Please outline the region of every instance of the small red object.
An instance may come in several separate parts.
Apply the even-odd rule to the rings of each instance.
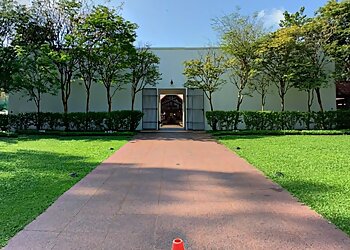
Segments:
[[[172,250],[185,250],[184,245],[184,243],[182,239],[178,238],[177,238],[173,240],[172,246]]]

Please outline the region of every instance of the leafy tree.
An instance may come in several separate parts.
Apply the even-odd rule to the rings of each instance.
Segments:
[[[14,75],[14,88],[19,91],[20,91],[31,101],[35,103],[37,110],[37,121],[36,123],[37,129],[41,129],[41,121],[40,117],[42,96],[45,94],[56,94],[58,90],[58,84],[55,80],[57,73],[53,64],[48,55],[50,52],[50,48],[48,44],[48,38],[50,34],[51,28],[42,24],[39,16],[35,15],[34,11],[30,9],[24,9],[21,14],[21,18],[17,20],[16,27],[16,32],[12,44],[15,45],[18,70]]]
[[[268,76],[269,80],[275,84],[278,90],[278,93],[281,100],[281,110],[285,111],[285,97],[288,91],[292,88],[296,78],[296,73],[294,65],[298,64],[299,66],[303,59],[300,55],[300,45],[297,41],[297,38],[300,37],[300,30],[298,26],[294,25],[291,26],[283,27],[276,31],[264,37],[261,41],[259,47],[259,56],[257,59],[257,63],[261,65]]]
[[[17,69],[15,48],[11,45],[15,35],[16,26],[17,22],[20,17],[24,7],[19,5],[13,0],[4,0],[0,2],[0,90],[7,92],[12,91],[13,79],[13,75]]]
[[[337,80],[344,81],[350,81],[350,45],[349,41],[350,25],[350,0],[337,1],[335,0],[331,0],[326,3],[326,5],[320,9],[317,16],[317,20],[319,23],[321,28],[320,30],[323,35],[323,39],[325,43],[325,50],[326,52],[336,64],[335,75]]]
[[[78,69],[77,75],[82,78],[85,89],[86,95],[86,106],[85,110],[88,114],[89,110],[92,83],[97,80],[97,67],[98,58],[97,49],[98,33],[92,30],[93,26],[90,22],[91,20],[89,14],[76,19],[72,34],[68,35],[67,39],[71,45],[72,44],[74,49],[74,53],[77,59],[77,63]]]
[[[315,92],[320,110],[323,111],[323,108],[321,96],[321,88],[328,86],[328,79],[329,73],[326,68],[330,62],[325,52],[324,47],[324,36],[322,32],[322,28],[319,22],[315,19],[308,19],[310,20],[301,26],[301,37],[299,38],[303,44],[302,49],[300,52],[300,56],[303,57],[303,64],[299,65],[295,64],[297,73],[296,72],[297,79],[294,85],[296,87],[300,90],[306,91],[308,96],[307,102],[308,110],[310,113],[314,97],[314,92]]]
[[[271,83],[268,76],[265,72],[261,70],[261,71],[258,70],[254,77],[253,81],[250,82],[249,87],[251,90],[251,92],[257,92],[260,96],[261,111],[264,111],[266,103],[267,95],[271,86]]]
[[[205,95],[209,101],[211,111],[215,110],[214,109],[213,104],[213,93],[221,88],[222,85],[226,83],[226,80],[222,79],[222,75],[226,72],[225,60],[222,55],[218,55],[213,51],[209,50],[205,56],[202,55],[200,59],[195,59],[184,62],[185,68],[183,73],[187,78],[185,85],[185,87],[190,88],[195,88],[204,90]]]
[[[56,80],[60,86],[61,97],[64,113],[68,114],[68,102],[71,92],[71,86],[76,75],[75,73],[77,69],[78,61],[77,56],[73,47],[75,45],[66,40],[73,31],[74,23],[74,19],[78,17],[80,14],[82,3],[75,0],[34,0],[32,4],[32,10],[41,22],[42,27],[50,28],[47,37],[50,50],[48,54],[56,68],[58,72]],[[67,123],[66,128],[67,130]]]
[[[95,31],[96,37],[97,58],[96,67],[99,77],[99,81],[103,84],[106,89],[107,100],[108,104],[108,112],[112,112],[112,99],[118,90],[122,89],[126,83],[130,82],[130,75],[127,71],[130,63],[130,57],[134,52],[135,49],[133,43],[137,37],[135,32],[137,25],[128,21],[126,21],[119,15],[115,9],[110,9],[104,6],[98,6],[93,9],[92,14],[88,16],[90,29]]]
[[[48,48],[46,45],[41,45],[43,46],[38,48],[22,47],[17,46],[17,51],[19,67],[19,71],[14,75],[16,89],[22,91],[29,100],[34,102],[36,106],[37,110],[37,129],[41,129],[41,122],[40,117],[42,96],[47,93],[50,94],[56,94],[58,90],[58,86],[55,83],[55,74],[56,74],[54,66],[45,53]]]
[[[255,71],[255,59],[257,55],[257,46],[258,42],[265,33],[265,30],[263,24],[257,15],[249,16],[241,15],[238,10],[231,14],[215,20],[214,28],[219,31],[221,38],[221,48],[226,54],[228,58],[226,66],[227,65],[231,83],[232,82],[238,91],[237,98],[236,111],[239,111],[245,95],[249,94],[248,92],[249,88],[248,87],[254,79]],[[233,127],[237,130],[238,120],[238,116]]]
[[[291,39],[295,39],[299,54],[295,54],[297,57],[295,61],[291,66],[294,71],[294,84],[292,85],[302,91],[307,91],[307,104],[308,110],[310,113],[314,98],[314,92],[316,92],[318,101],[321,111],[323,111],[320,89],[327,85],[327,76],[326,67],[329,62],[324,52],[324,41],[323,43],[324,36],[320,24],[317,19],[308,18],[304,13],[304,6],[300,10],[292,14],[287,12],[284,13],[284,20],[280,22],[282,27],[291,28],[297,30],[292,35]]]
[[[131,95],[132,99],[131,106],[131,110],[134,110],[134,105],[136,94],[142,90],[149,85],[154,87],[157,83],[157,81],[161,79],[161,74],[159,71],[158,63],[159,65],[160,59],[155,54],[151,52],[149,46],[146,45],[137,49],[131,57],[131,62],[130,66],[131,72]]]

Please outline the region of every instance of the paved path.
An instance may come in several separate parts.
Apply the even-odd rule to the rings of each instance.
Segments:
[[[94,171],[63,195],[46,211],[13,238],[5,249],[109,249],[171,249],[172,238],[179,237],[184,239],[188,249],[350,249],[350,239],[343,233],[307,207],[299,203],[288,193],[267,179],[258,171],[224,147],[200,134],[192,133],[169,133],[153,134],[149,133],[140,135],[122,148],[98,167]]]

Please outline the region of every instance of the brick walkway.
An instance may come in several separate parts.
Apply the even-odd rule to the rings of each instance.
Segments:
[[[258,171],[224,147],[198,133],[144,133],[126,145],[58,199],[51,207],[12,239],[5,249],[145,249],[171,249],[171,240],[176,237],[183,238],[188,249],[350,249],[350,238],[307,207],[299,203],[288,193],[267,179]]]

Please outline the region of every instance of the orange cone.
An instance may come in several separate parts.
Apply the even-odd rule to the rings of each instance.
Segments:
[[[177,238],[173,240],[172,246],[172,250],[185,250],[184,245],[184,243],[182,239],[178,238]]]

